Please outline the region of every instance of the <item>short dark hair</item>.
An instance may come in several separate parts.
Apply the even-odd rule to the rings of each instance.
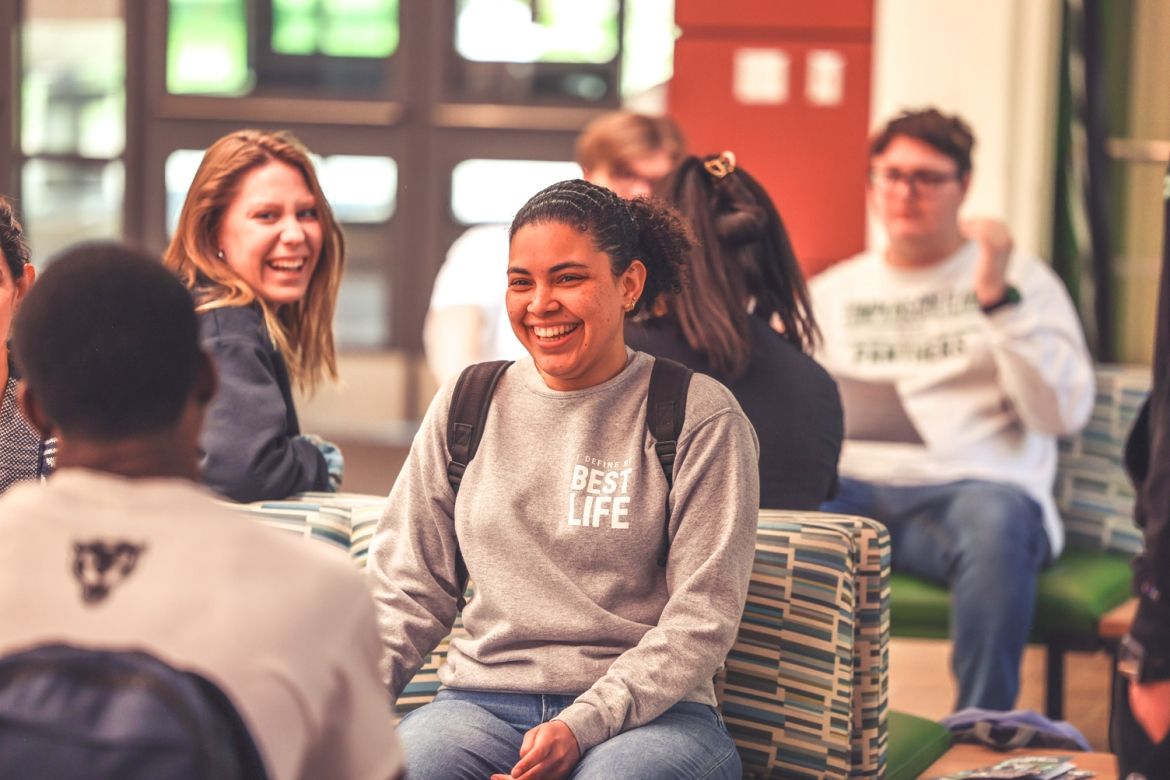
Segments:
[[[24,266],[29,262],[30,252],[24,237],[22,227],[11,204],[7,199],[0,197],[0,251],[11,275],[14,280],[20,279],[23,273]]]
[[[904,111],[871,136],[869,147],[869,158],[882,154],[897,136],[906,136],[927,144],[953,160],[957,167],[957,174],[961,177],[966,176],[972,168],[971,155],[975,142],[975,137],[969,125],[958,115],[948,116],[931,107],[915,111]]]
[[[77,244],[58,255],[28,293],[17,316],[14,354],[28,387],[48,418],[65,435],[100,441],[111,441],[164,430],[177,423],[194,386],[199,350],[198,329],[192,296],[173,274],[163,267],[159,257],[116,242]]]
[[[661,295],[678,291],[681,286],[684,263],[693,245],[692,233],[684,220],[671,206],[642,197],[625,200],[607,188],[579,179],[556,183],[537,193],[518,211],[510,227],[510,239],[525,225],[554,222],[567,225],[590,237],[595,248],[609,256],[612,274],[619,277],[637,258],[646,267],[647,275],[642,294],[628,315],[635,316],[648,310]]]

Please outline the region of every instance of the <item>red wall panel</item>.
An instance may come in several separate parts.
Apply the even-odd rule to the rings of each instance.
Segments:
[[[690,28],[725,28],[732,27],[833,30],[856,30],[868,33],[873,27],[873,0],[724,0],[720,3],[709,0],[676,0],[675,9],[676,22],[686,30]]]
[[[670,112],[683,128],[692,152],[699,155],[731,148],[744,168],[757,177],[773,197],[790,232],[798,258],[809,276],[835,261],[862,250],[865,242],[865,209],[864,194],[871,72],[871,44],[855,35],[841,36],[830,30],[820,36],[804,31],[796,39],[768,29],[747,35],[741,30],[729,37],[715,30],[685,27],[675,49],[675,75],[669,87]],[[756,104],[739,100],[735,91],[735,60],[742,48],[779,52],[788,62],[787,95],[783,102]],[[844,60],[841,102],[820,106],[806,94],[810,53],[832,51]],[[821,3],[760,2],[744,4],[785,8],[802,19]],[[699,4],[679,1],[680,19],[691,13]],[[861,2],[837,3],[861,8]]]

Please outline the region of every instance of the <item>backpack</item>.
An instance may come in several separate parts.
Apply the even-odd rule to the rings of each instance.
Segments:
[[[450,457],[447,468],[448,481],[457,497],[463,474],[477,452],[495,388],[500,378],[513,361],[492,361],[468,366],[460,375],[453,392],[447,424],[447,446]],[[646,425],[655,442],[655,447],[669,490],[673,485],[673,468],[678,439],[684,423],[686,399],[693,370],[679,363],[663,358],[655,358],[648,387]],[[456,570],[460,593],[465,591],[467,580],[467,571],[461,550],[456,550]],[[663,530],[663,546],[657,565],[665,568],[669,546],[669,507],[668,503]]]
[[[266,780],[267,774],[258,750],[235,707],[217,686],[195,673],[183,672],[143,652],[85,649],[55,643],[0,658],[0,778],[109,779],[193,780],[200,777],[221,780]]]

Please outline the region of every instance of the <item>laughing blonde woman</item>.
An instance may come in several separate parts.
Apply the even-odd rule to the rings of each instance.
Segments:
[[[323,379],[337,379],[332,321],[346,250],[342,233],[322,192],[306,148],[289,133],[240,130],[218,140],[206,151],[181,211],[176,232],[164,260],[194,294],[203,345],[214,356],[219,373],[219,390],[208,412],[201,440],[204,482],[237,502],[279,498],[304,490],[336,490],[344,467],[339,449],[317,437],[301,435],[292,393],[293,384],[310,391]]]

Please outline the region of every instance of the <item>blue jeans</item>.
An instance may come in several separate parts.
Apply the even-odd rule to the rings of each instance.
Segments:
[[[1010,484],[972,480],[925,486],[888,486],[842,477],[838,497],[822,506],[823,511],[864,516],[883,522],[891,534],[893,568],[949,587],[952,592],[951,618],[952,666],[959,686],[956,710],[971,707],[1000,710],[1012,710],[1019,690],[1019,667],[1033,617],[1037,575],[1050,554],[1040,506],[1024,490]]]
[[[433,701],[405,716],[397,729],[404,746],[409,780],[487,780],[493,772],[507,774],[519,759],[519,750],[526,731],[554,718],[575,700],[575,696],[487,692],[441,689]],[[741,761],[718,713],[707,705],[681,701],[647,724],[622,733],[586,751],[570,777],[578,780],[622,777],[670,780],[692,778],[710,780],[741,778]]]

